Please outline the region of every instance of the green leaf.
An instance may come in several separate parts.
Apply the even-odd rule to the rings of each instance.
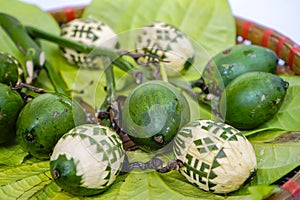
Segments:
[[[286,131],[278,130],[268,130],[264,131],[258,132],[255,134],[253,134],[247,137],[250,142],[272,142],[286,133]]]
[[[104,73],[100,72],[95,73],[88,70],[79,70],[75,68],[67,70],[62,70],[60,71],[62,76],[64,80],[68,85],[68,87],[73,89],[75,91],[79,91],[83,90],[85,92],[82,94],[79,92],[74,92],[72,93],[73,97],[81,97],[85,102],[91,106],[96,109],[100,107],[100,106],[104,100],[105,96],[104,86],[106,85],[105,80]],[[90,82],[93,82],[93,84],[89,85]]]
[[[42,189],[45,185],[50,183],[49,174],[47,174],[49,171],[48,162],[40,162],[38,163],[22,165],[15,167],[5,169],[0,172],[0,194],[1,198],[6,199],[27,199],[34,194]]]
[[[254,142],[259,143],[259,142],[264,143],[271,143],[269,142],[276,143],[295,142],[299,141],[300,139],[300,132],[290,132],[278,130],[266,130],[268,131],[264,131],[258,132],[247,137],[250,142]]]
[[[106,192],[94,197],[86,197],[82,199],[163,199],[167,198],[182,199],[224,199],[224,197],[203,191],[186,181],[178,172],[174,171],[163,174],[158,173],[154,171],[148,172],[133,172],[119,176],[114,184]],[[54,182],[50,180],[49,167],[48,161],[39,161],[34,159],[30,159],[20,166],[14,167],[1,167],[0,176],[5,178],[0,179],[0,196],[9,199],[13,199],[17,198],[24,199],[81,199],[61,190]],[[300,160],[297,158],[300,143],[290,144],[274,144],[254,143],[254,147],[257,155],[258,163],[258,167],[257,178],[258,184],[269,184],[279,179],[298,165]],[[152,158],[141,151],[132,152],[131,158],[138,160]],[[240,192],[233,196],[229,196],[225,199],[251,199],[249,195]]]
[[[231,45],[235,44],[235,23],[228,2],[224,0],[214,0],[208,2],[204,0],[167,0],[163,1],[157,0],[147,0],[143,1],[135,0],[117,0],[113,1],[105,0],[93,1],[91,5],[85,10],[83,17],[89,17],[96,18],[108,24],[118,33],[134,30],[155,21],[163,21],[171,24],[178,28],[203,47],[214,54],[222,50]]]
[[[72,195],[64,191],[50,179],[49,168],[49,161],[42,161],[31,163],[29,162],[15,168],[7,168],[0,172],[1,177],[5,177],[0,180],[0,194],[2,199],[35,199],[52,200],[56,199],[65,200],[75,199],[94,200],[102,199],[111,200],[117,199],[121,200],[134,199],[143,199],[147,200],[162,199],[201,199],[205,200],[209,199],[213,200],[232,199],[249,199],[249,195],[231,196],[227,198],[207,192],[206,192],[187,182],[179,172],[173,171],[163,174],[154,171],[146,172],[133,172],[126,174],[119,175],[114,184],[106,191],[96,196],[88,197],[81,197]]]
[[[164,174],[160,174],[154,171],[148,173],[142,172],[130,173],[123,184],[120,193],[123,199],[223,199],[225,198],[211,193],[205,192],[190,184],[186,182],[183,178],[179,173],[175,171]]]
[[[20,145],[16,144],[10,144],[8,145],[4,145],[0,146],[0,165],[2,164],[10,166],[20,165],[28,154],[27,152],[24,152]]]
[[[250,191],[252,198],[252,200],[261,200],[266,198],[275,193],[279,191],[281,189],[278,187],[273,185],[269,186],[265,185],[261,185],[257,186],[252,186],[247,189]]]
[[[83,17],[86,18],[95,18],[111,26],[120,39],[121,47],[131,51],[133,48],[135,37],[139,30],[138,29],[146,25],[155,21],[162,21],[173,25],[186,34],[192,41],[196,50],[196,67],[199,71],[210,57],[235,44],[236,31],[235,30],[235,21],[230,9],[228,2],[225,0],[213,0],[209,1],[201,0],[146,0],[142,1],[138,0],[102,0],[98,1],[92,1],[91,5],[86,8]],[[202,66],[198,66],[201,62]]]
[[[297,85],[300,86],[300,76],[296,75],[278,75],[290,84],[289,85],[289,86],[293,86]]]
[[[271,184],[283,177],[287,174],[294,169],[299,166],[300,162],[300,156],[299,158],[300,150],[300,142],[280,143],[274,143],[276,144],[268,143],[252,143],[256,154],[258,166],[257,175],[257,184],[261,185],[266,185]]]

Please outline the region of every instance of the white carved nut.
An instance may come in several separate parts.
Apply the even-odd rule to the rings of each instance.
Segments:
[[[172,76],[179,75],[189,69],[193,62],[194,56],[194,49],[188,37],[182,32],[173,26],[169,24],[162,22],[155,22],[142,28],[136,39],[135,43],[136,51],[140,53],[144,53],[156,55],[167,62],[162,62],[159,64],[164,64],[166,71],[167,75]],[[147,56],[146,58],[138,60],[142,63],[148,63]]]
[[[196,185],[203,190],[215,193],[228,193],[237,190],[244,184],[250,181],[256,172],[257,164],[255,152],[251,144],[241,132],[229,125],[212,120],[194,120],[182,128],[175,137],[173,149],[174,150],[175,158],[179,160],[183,163],[183,167],[180,168],[180,173],[190,182]]]
[[[98,194],[104,191],[112,185],[120,171],[124,160],[125,154],[123,147],[122,142],[117,133],[107,127],[95,124],[85,124],[76,127],[71,130],[62,137],[60,139],[56,145],[50,159],[50,171],[53,178],[56,183],[67,192],[77,195],[88,196]]]
[[[62,25],[61,32],[61,37],[68,39],[85,44],[85,45],[98,47],[113,48],[118,48],[119,43],[118,38],[116,34],[113,29],[103,22],[92,19],[85,19],[79,18]],[[95,57],[83,52],[76,51],[76,50],[64,47],[60,47],[63,55],[69,63],[77,65],[78,67],[90,69],[102,69],[105,65],[103,61],[99,56]]]

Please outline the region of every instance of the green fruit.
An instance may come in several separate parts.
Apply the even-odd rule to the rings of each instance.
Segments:
[[[188,103],[184,96],[173,86],[171,84],[161,81],[155,80],[157,81],[152,81],[146,82],[138,86],[130,93],[125,102],[122,114],[123,125],[122,126],[132,140],[143,150],[149,152],[160,149],[169,143],[173,139],[180,127],[181,127],[190,120],[190,112]]]
[[[236,45],[232,47],[221,52],[212,58],[207,64],[203,74],[204,79],[211,79],[212,75],[212,69],[216,68],[216,72],[215,78],[218,74],[222,79],[224,86],[228,85],[230,82],[238,76],[244,73],[253,71],[257,71],[274,73],[276,70],[278,58],[274,51],[267,48],[255,45]]]
[[[249,72],[239,76],[230,83],[226,88],[221,98],[221,106],[226,105],[226,112],[225,121],[229,124],[239,129],[252,129],[273,118],[279,109],[283,101],[288,87],[288,83],[281,78],[279,76],[264,72]]]
[[[16,127],[16,123],[19,113],[23,107],[24,106],[24,102],[19,93],[15,91],[10,89],[10,87],[2,83],[0,83],[0,144],[7,142],[11,140],[15,137]]]
[[[240,188],[240,186],[249,182],[255,174],[257,166],[257,164],[255,152],[251,144],[247,139],[240,131],[229,125],[211,120],[194,120],[181,128],[175,138],[173,148],[175,159],[180,161],[184,164],[179,170],[182,175],[190,182],[196,185],[203,190],[215,193],[228,193],[236,190]]]
[[[8,54],[3,52],[0,52],[0,83],[3,83],[9,85],[15,86],[18,80],[18,75],[19,77],[18,70],[20,67],[21,69],[21,66],[17,59],[11,55]]]
[[[25,105],[19,115],[17,122],[17,138],[21,146],[32,155],[40,159],[48,159],[51,152],[54,146],[61,136],[77,125],[86,123],[86,114],[79,104],[68,97],[64,95],[56,93],[46,93],[38,96]]]
[[[107,189],[112,185],[120,171],[124,160],[125,152],[122,145],[122,142],[116,133],[107,127],[95,124],[86,124],[75,127],[63,136],[61,138],[56,144],[50,159],[50,172],[55,182],[64,190],[75,195],[89,196],[101,193]]]

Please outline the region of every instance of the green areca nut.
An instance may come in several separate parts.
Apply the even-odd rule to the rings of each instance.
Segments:
[[[276,114],[279,110],[285,97],[289,84],[280,77],[276,75],[270,73],[264,72],[248,72],[239,76],[229,83],[225,89],[225,92],[222,94],[220,104],[221,109],[226,109],[226,112],[223,112],[224,116],[225,122],[239,129],[253,129],[272,119]]]
[[[16,134],[16,123],[19,113],[25,104],[22,98],[19,93],[15,91],[10,89],[10,87],[5,84],[1,83],[0,84],[0,144],[13,140]]]
[[[19,70],[23,69],[22,68],[21,65],[17,59],[13,56],[7,53],[1,52],[0,53],[0,83],[3,83],[8,85],[15,86],[19,78]]]
[[[190,110],[189,105],[184,95],[176,88],[172,85],[166,82],[157,80],[153,80],[144,83],[138,86],[130,93],[125,102],[122,114],[122,126],[131,139],[143,150],[147,152],[152,152],[160,149],[168,145],[173,139],[179,129],[190,120]]]
[[[36,97],[26,104],[18,116],[17,125],[17,139],[24,150],[28,152],[35,157],[39,159],[49,159],[51,153],[56,143],[62,135],[76,126],[86,123],[86,114],[80,104],[65,95],[57,93],[45,93]]]

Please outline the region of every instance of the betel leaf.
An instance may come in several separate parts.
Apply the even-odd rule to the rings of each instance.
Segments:
[[[24,164],[16,167],[8,168],[4,170],[0,171],[0,197],[4,199],[27,199],[35,193],[42,189],[46,183],[51,182],[47,174],[49,171],[48,162],[40,162],[32,164]]]
[[[269,186],[265,185],[260,185],[256,186],[252,186],[247,189],[250,191],[252,198],[252,200],[261,200],[266,198],[275,193],[279,191],[281,189],[278,187],[273,185]]]
[[[152,171],[147,173],[142,172],[130,173],[123,184],[120,194],[124,199],[223,199],[225,198],[211,193],[205,192],[190,184],[186,182],[181,175],[177,172],[170,172],[166,174],[160,174],[156,172]]]
[[[13,168],[8,168],[0,171],[0,175],[5,178],[0,180],[0,194],[2,199],[35,199],[52,200],[56,199],[65,200],[75,199],[94,200],[99,200],[103,199],[110,200],[120,199],[118,200],[137,199],[153,200],[156,199],[171,199],[210,200],[220,200],[227,199],[231,200],[238,199],[243,200],[250,199],[248,195],[231,196],[227,197],[206,192],[187,182],[179,172],[174,171],[163,174],[154,171],[146,172],[133,172],[119,175],[114,184],[104,192],[98,195],[90,197],[83,197],[75,196],[63,190],[50,179],[49,168],[49,162],[45,161],[39,162],[29,163]]]
[[[300,150],[300,142],[278,143],[273,143],[275,144],[270,143],[252,142],[256,154],[258,166],[257,175],[257,183],[259,184],[266,185],[271,184],[283,177],[288,173],[300,165],[300,156],[299,158]]]
[[[112,1],[108,0],[102,0],[98,1],[93,1],[85,10],[83,17],[97,19],[111,26],[115,32],[119,35],[121,47],[131,51],[134,46],[135,34],[139,31],[138,29],[155,21],[162,21],[170,24],[176,27],[183,32],[190,38],[196,49],[196,65],[204,64],[210,57],[223,50],[235,44],[235,22],[228,3],[226,0],[214,0],[210,1],[200,0],[146,0],[142,1],[136,0],[116,0]],[[203,66],[194,66],[198,68],[203,68]]]
[[[278,75],[290,84],[289,85],[289,86],[293,86],[298,85],[299,87],[300,83],[300,76],[296,75],[280,74],[282,75]]]
[[[23,150],[20,145],[16,144],[7,144],[0,146],[0,166],[1,164],[3,165],[14,166],[19,165],[23,162],[24,158],[29,154]]]
[[[276,143],[295,142],[300,141],[300,133],[299,131],[295,132],[291,131],[273,130],[268,130],[264,131],[258,132],[255,134],[253,134],[247,137],[250,142],[254,142],[259,143],[257,142],[264,143]]]
[[[255,134],[252,134],[247,137],[250,142],[272,142],[276,140],[278,138],[287,133],[286,131],[278,130],[265,130],[267,131],[262,131]]]
[[[76,92],[73,92],[73,96],[77,96],[81,97],[84,101],[92,107],[96,109],[98,109],[103,102],[106,94],[105,93],[104,88],[105,84],[105,80],[104,73],[102,72],[95,72],[91,73],[91,71],[87,70],[79,70],[75,68],[67,70],[62,70],[60,71],[62,76],[64,80],[68,85],[68,87],[73,89]],[[80,94],[80,90],[84,90],[84,93]],[[91,84],[88,83],[93,83]]]
[[[204,0],[167,0],[163,1],[157,0],[147,0],[143,1],[135,0],[116,0],[114,1],[104,0],[94,1],[85,11],[83,17],[89,17],[96,18],[108,24],[118,33],[134,30],[155,21],[163,21],[171,24],[178,28],[203,47],[208,51],[213,54],[217,53],[225,48],[235,44],[235,23],[228,2],[225,0],[214,0],[208,2]]]

